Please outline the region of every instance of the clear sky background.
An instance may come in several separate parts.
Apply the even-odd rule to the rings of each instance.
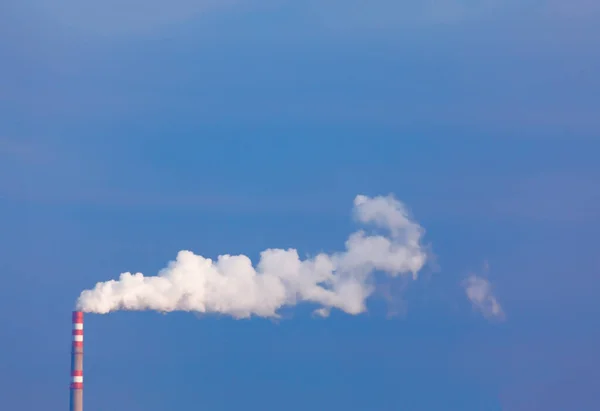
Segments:
[[[0,2],[0,325],[0,409],[28,411],[68,409],[70,313],[81,290],[130,270],[153,275],[185,248],[209,257],[241,252],[254,258],[267,247],[297,247],[302,255],[341,249],[346,236],[355,229],[350,213],[355,194],[394,194],[407,204],[426,232],[438,265],[404,290],[395,290],[393,304],[374,296],[368,313],[356,317],[335,311],[329,319],[314,319],[308,306],[285,311],[285,320],[202,318],[186,313],[167,314],[128,312],[86,317],[85,411],[247,410],[442,411],[591,411],[600,409],[599,245],[600,215],[600,48],[600,2],[587,0],[472,1],[311,0],[293,1],[89,0],[12,0]],[[473,272],[489,280],[506,315],[505,321],[485,318],[470,305],[461,284]]]

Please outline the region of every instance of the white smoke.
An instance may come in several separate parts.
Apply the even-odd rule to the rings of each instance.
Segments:
[[[497,299],[493,293],[491,283],[486,279],[475,275],[471,275],[465,280],[464,285],[466,294],[475,309],[479,311],[487,318],[491,318],[504,319],[504,313],[502,308]]]
[[[354,201],[354,216],[358,222],[371,225],[384,230],[386,235],[368,234],[363,230],[352,233],[345,243],[346,251],[330,254],[322,253],[302,261],[295,249],[268,249],[262,252],[257,266],[253,267],[251,259],[244,255],[223,255],[214,260],[186,251],[180,251],[175,261],[171,262],[155,276],[146,277],[141,273],[122,273],[119,279],[98,283],[93,289],[83,291],[77,302],[78,309],[87,312],[103,314],[118,310],[192,311],[202,313],[219,313],[238,318],[247,318],[252,316],[277,317],[280,308],[306,302],[319,305],[315,315],[327,316],[333,307],[350,314],[358,314],[366,311],[366,300],[374,290],[374,271],[382,271],[393,277],[409,274],[415,278],[426,262],[427,255],[421,243],[424,230],[415,222],[410,219],[404,205],[391,195],[372,198],[359,194]]]

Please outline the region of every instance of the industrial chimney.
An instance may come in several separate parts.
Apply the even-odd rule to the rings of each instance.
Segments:
[[[83,312],[75,311],[72,316],[72,321],[73,325],[72,330],[71,372],[70,399],[70,411],[83,411]]]

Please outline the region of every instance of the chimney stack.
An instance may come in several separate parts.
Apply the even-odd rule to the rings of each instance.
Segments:
[[[83,411],[83,312],[79,311],[73,311],[72,320],[73,325],[72,330],[71,372],[70,399],[70,411]]]

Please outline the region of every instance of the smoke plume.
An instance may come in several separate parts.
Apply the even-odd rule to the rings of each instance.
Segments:
[[[427,254],[421,243],[424,231],[419,224],[411,220],[403,204],[392,196],[369,197],[359,194],[354,201],[354,217],[359,223],[382,232],[369,234],[363,229],[350,235],[345,244],[345,251],[329,254],[320,254],[302,261],[295,249],[268,249],[262,252],[255,268],[249,257],[242,255],[221,255],[215,260],[198,255],[190,251],[180,251],[175,260],[171,262],[155,276],[145,276],[141,273],[122,273],[119,279],[99,283],[92,289],[83,291],[77,302],[77,309],[87,312],[103,314],[118,310],[154,310],[162,312],[181,311],[225,314],[236,318],[261,317],[279,317],[278,309],[306,302],[318,305],[314,313],[326,317],[334,307],[352,315],[366,311],[366,301],[374,290],[374,273],[381,270],[390,276],[411,275],[415,278],[427,260]]]

